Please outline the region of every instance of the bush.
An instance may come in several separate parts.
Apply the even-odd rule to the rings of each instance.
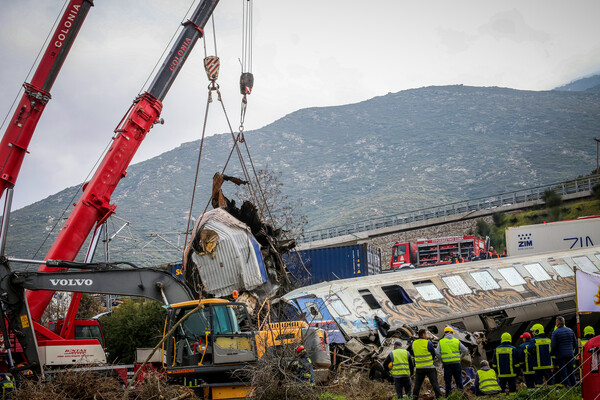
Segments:
[[[492,214],[493,223],[498,227],[499,227],[503,225],[506,219],[506,214],[502,212],[496,212]]]
[[[102,326],[104,333],[110,363],[118,362],[126,364],[135,362],[135,351],[137,348],[154,347],[158,342],[162,336],[162,329],[164,325],[165,312],[160,303],[151,300],[143,299],[128,299],[116,308],[111,315],[102,319]]]
[[[483,238],[484,238],[489,235],[490,231],[490,227],[489,224],[482,219],[478,219],[476,223],[476,229],[477,235],[478,235]]]
[[[557,193],[553,190],[549,189],[545,191],[542,197],[542,198],[546,206],[551,208],[560,206],[562,203],[562,196]]]
[[[125,392],[121,381],[111,377],[103,376],[97,373],[89,371],[67,371],[52,375],[51,380],[40,382],[26,381],[19,389],[12,393],[10,398],[14,400],[54,400],[58,399],[71,400],[123,400]],[[146,374],[141,382],[128,392],[126,399],[135,400],[141,399],[148,400],[157,400],[183,398],[190,400],[198,400],[191,389],[181,386],[167,384],[165,376],[158,374]]]
[[[600,184],[597,184],[592,187],[592,194],[596,199],[600,199]]]

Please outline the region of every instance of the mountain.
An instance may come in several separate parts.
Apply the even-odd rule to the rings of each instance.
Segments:
[[[563,91],[587,91],[585,90],[594,91],[600,91],[600,75],[594,75],[589,77],[578,79],[560,87],[555,88],[554,90]]]
[[[589,172],[595,167],[595,146],[593,140],[600,122],[600,91],[524,91],[495,87],[470,87],[460,85],[412,89],[377,97],[358,103],[332,107],[309,108],[296,111],[260,129],[246,133],[246,141],[257,169],[267,166],[280,174],[284,192],[293,202],[302,201],[299,213],[309,217],[308,229],[330,227],[410,210],[570,179]],[[145,258],[150,251],[140,250],[141,241],[122,239],[128,229],[138,238],[151,232],[181,232],[186,229],[200,141],[186,143],[157,157],[131,166],[113,196],[113,203],[117,205],[117,216],[131,222],[131,227],[122,231],[114,244],[122,252],[111,259]],[[6,254],[25,258],[42,257],[52,241],[52,234],[44,244],[44,237],[60,219],[61,212],[72,202],[78,188],[68,188],[56,194],[12,213]],[[203,150],[193,215],[198,217],[208,202],[214,173],[221,170],[231,150],[231,134],[222,134],[207,138]],[[242,176],[234,154],[226,174]],[[224,185],[225,194],[230,195],[235,189]],[[172,261],[182,258],[176,253],[171,253]]]

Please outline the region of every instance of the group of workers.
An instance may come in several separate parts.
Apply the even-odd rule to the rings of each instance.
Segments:
[[[480,367],[476,372],[475,381],[470,389],[477,395],[490,395],[508,392],[516,392],[517,375],[522,374],[527,388],[532,389],[545,383],[549,385],[558,384],[569,387],[576,384],[574,369],[575,354],[579,351],[575,332],[566,326],[564,318],[560,316],[556,318],[556,326],[550,338],[544,335],[544,327],[540,324],[534,324],[531,329],[531,333],[527,332],[520,336],[524,342],[517,348],[512,345],[512,337],[508,332],[502,333],[500,345],[494,349],[491,366],[487,360],[482,361]],[[389,354],[384,362],[384,367],[393,377],[397,397],[401,399],[403,395],[417,399],[425,378],[429,380],[437,399],[442,396],[433,360],[437,358],[441,360],[444,374],[445,396],[449,396],[453,388],[452,383],[453,379],[458,390],[463,390],[461,358],[469,353],[467,349],[455,336],[453,328],[448,326],[444,330],[444,336],[439,341],[439,345],[435,346],[428,338],[426,329],[419,329],[417,338],[404,349],[400,341],[395,342],[393,351]],[[591,325],[584,328],[584,336],[581,340],[581,349],[595,333]],[[414,387],[411,378],[414,372]]]

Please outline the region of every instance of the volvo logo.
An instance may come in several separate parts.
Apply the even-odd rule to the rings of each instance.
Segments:
[[[50,279],[51,284],[54,286],[90,286],[94,283],[92,279]]]

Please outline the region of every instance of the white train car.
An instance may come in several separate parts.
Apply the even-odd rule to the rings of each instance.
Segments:
[[[333,335],[333,342],[342,342],[351,337],[376,341],[377,333],[376,316],[390,325],[390,330],[428,328],[432,333],[441,335],[445,326],[449,324],[467,331],[486,331],[488,340],[496,341],[503,332],[509,332],[516,338],[534,323],[541,323],[551,330],[556,315],[563,315],[568,319],[567,325],[572,326],[576,310],[574,268],[600,273],[600,246],[581,249],[518,257],[509,257],[443,266],[398,271],[379,275],[325,282],[297,289],[285,295],[283,299],[305,314],[309,322],[323,326],[338,326],[343,335]],[[596,323],[598,317],[585,315],[587,325]]]

